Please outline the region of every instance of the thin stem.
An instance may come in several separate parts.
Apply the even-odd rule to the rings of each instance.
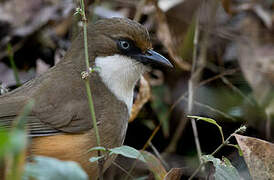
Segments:
[[[199,31],[199,16],[196,17],[195,27],[194,42],[193,40],[194,45],[193,56],[193,63],[191,71],[191,77],[188,84],[189,84],[188,89],[189,94],[188,99],[189,97],[188,104],[188,113],[192,115],[194,103],[194,87],[197,81],[197,71],[195,71],[195,69],[197,62],[197,51],[198,47]],[[198,132],[195,120],[193,119],[191,119],[191,123],[193,131],[194,138],[198,156],[199,157],[199,161],[201,164],[201,154],[202,156],[201,149],[198,134]]]
[[[82,17],[83,24],[83,28],[84,42],[85,60],[86,66],[86,71],[89,72],[90,65],[89,64],[88,46],[87,37],[87,21],[85,13],[85,9],[84,0],[81,0]]]
[[[236,122],[236,119],[229,115],[224,112],[222,112],[222,111],[210,106],[206,104],[201,103],[197,101],[194,101],[194,104],[201,107],[211,110],[211,111],[219,114],[223,116],[228,119],[232,119],[231,120]],[[187,101],[186,97],[183,97],[183,99]]]
[[[143,147],[141,151],[144,151],[149,145],[149,144],[152,140],[156,134],[159,130],[161,126],[161,121],[160,124],[156,127],[147,141]],[[138,157],[134,162],[129,171],[129,174],[131,174],[135,167],[137,163],[137,161]],[[125,180],[128,180],[129,176],[126,176]]]
[[[213,152],[209,155],[214,156],[218,151],[219,153],[219,150],[223,147],[227,145],[231,146],[232,145],[228,144],[230,139],[234,136],[235,133],[240,132],[241,132],[241,128],[240,128],[236,130],[235,131],[235,132],[231,134],[230,135],[225,141],[214,150],[214,152]],[[206,162],[202,162],[199,166],[190,177],[188,180],[189,180],[193,179],[203,166]]]
[[[221,79],[224,83],[225,84],[230,88],[237,93],[242,97],[247,100],[247,102],[253,106],[255,106],[255,103],[247,96],[238,88],[235,86],[230,82],[229,81],[227,78],[223,77],[221,77]]]
[[[203,81],[198,84],[196,88],[197,89],[202,86],[215,80],[227,75],[231,75],[235,73],[238,70],[234,69],[230,69],[232,70],[228,70],[217,75]],[[181,95],[178,99],[171,107],[169,113],[171,113],[174,109],[184,98],[185,97],[188,95],[188,91],[187,91]]]
[[[95,131],[97,146],[101,146],[99,132],[97,124],[96,119],[93,101],[92,98],[90,84],[89,78],[86,78],[85,80],[85,84],[88,98],[89,106],[93,123],[93,127]],[[86,72],[89,73],[90,73],[90,68],[88,51],[87,32],[87,19],[85,13],[85,7],[84,0],[81,0],[80,2],[81,8],[81,12],[83,24],[83,28],[84,44],[85,59],[86,67]],[[98,161],[99,171],[99,179],[103,180],[103,161]],[[98,152],[98,156],[101,156],[101,152],[99,150]]]
[[[96,120],[95,112],[93,102],[91,93],[90,84],[89,80],[87,80],[89,79],[85,80],[85,82],[87,93],[89,104],[89,106],[90,110],[93,123],[94,131],[95,129],[96,138],[97,146],[101,146],[99,132]],[[98,152],[100,152],[99,150]]]
[[[168,163],[164,160],[159,152],[155,146],[150,142],[149,145],[155,154],[156,156],[164,166],[166,169],[170,169]]]
[[[98,146],[100,146],[100,138],[98,129],[96,119],[95,113],[94,106],[91,93],[90,84],[88,77],[85,81],[85,82],[87,93],[91,115],[93,121],[93,125],[95,130],[96,136],[96,141]],[[83,14],[82,12],[83,22],[83,27],[84,43],[85,59],[87,72],[91,71],[90,70],[88,50],[87,33],[87,20],[85,15],[85,11],[84,0],[81,0],[81,7]]]
[[[227,145],[229,141],[234,134],[233,132],[222,144],[215,149],[215,151],[210,154],[210,155],[214,156],[223,146]]]
[[[17,68],[14,61],[14,55],[13,50],[10,44],[8,44],[7,51],[8,51],[8,55],[9,59],[13,72],[17,87],[18,86],[19,86],[21,85],[19,77]]]
[[[199,166],[189,178],[188,180],[192,180],[201,169],[205,163],[203,161],[202,164],[201,162]]]
[[[133,179],[135,178],[122,167],[114,161],[112,163],[117,167],[122,170],[125,174],[128,174],[126,175]]]

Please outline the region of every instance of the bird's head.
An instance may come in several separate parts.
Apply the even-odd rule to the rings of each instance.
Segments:
[[[89,26],[88,33],[89,50],[92,57],[91,63],[100,68],[99,75],[106,86],[115,94],[117,98],[126,103],[129,111],[130,111],[132,102],[134,85],[142,73],[154,66],[172,67],[172,65],[166,58],[152,50],[152,46],[148,32],[141,24],[131,20],[123,18],[113,18],[109,19],[98,20],[95,24]]]
[[[92,38],[91,42],[95,43],[96,48],[94,54],[95,52],[96,57],[101,57],[114,56],[114,55],[125,58],[129,61],[146,66],[150,66],[154,67],[157,66],[161,66],[172,67],[172,65],[167,59],[156,52],[152,50],[152,45],[150,39],[149,34],[145,27],[138,23],[134,21],[128,19],[122,18],[112,18],[110,19],[105,19],[97,21],[92,27],[92,31],[95,37],[90,37]]]

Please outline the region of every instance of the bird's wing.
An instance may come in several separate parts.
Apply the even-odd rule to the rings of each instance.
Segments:
[[[77,106],[77,102],[68,103],[61,106],[54,107],[44,104],[41,105],[36,103],[33,110],[33,111],[25,118],[29,133],[29,136],[33,137],[38,136],[47,136],[66,132],[73,133],[77,133],[85,131],[92,128],[91,121],[86,117],[81,117],[82,111],[86,110],[84,106],[80,111],[76,112],[75,109],[71,108],[72,104]],[[13,125],[14,121],[18,115],[22,110],[27,101],[25,97],[16,96],[18,97],[0,98],[0,127],[10,129]]]
[[[25,99],[26,98],[18,96],[20,97],[10,98],[8,100],[4,98],[0,98],[0,127],[10,129],[13,125],[17,115],[21,112],[23,107],[25,103]],[[30,136],[45,136],[52,135],[57,133],[61,133],[61,131],[50,126],[40,121],[35,115],[31,114],[26,117],[26,121]]]

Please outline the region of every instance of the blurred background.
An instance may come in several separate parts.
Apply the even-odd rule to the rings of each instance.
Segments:
[[[94,23],[98,18],[125,17],[138,21],[146,27],[150,33],[154,49],[169,59],[175,66],[174,70],[156,69],[145,75],[136,87],[134,108],[127,133],[125,144],[141,150],[153,133],[155,134],[149,144],[148,151],[161,154],[162,162],[167,169],[174,167],[181,167],[183,172],[182,179],[189,177],[200,163],[197,153],[197,142],[203,154],[211,154],[222,142],[221,136],[217,127],[203,121],[192,121],[186,115],[192,115],[212,118],[221,126],[226,138],[242,125],[247,125],[245,135],[273,142],[274,136],[274,27],[274,0],[268,0],[110,0],[86,1],[86,8],[89,23]],[[82,33],[80,17],[73,15],[79,5],[77,1],[69,0],[0,0],[0,73],[1,93],[14,89],[23,83],[43,73],[62,59],[71,42],[78,33]],[[245,162],[236,148],[228,146],[221,149],[215,156],[220,158],[225,155],[237,169],[244,180],[251,178]],[[108,171],[114,177],[122,176],[123,173],[114,168]],[[139,165],[139,174],[146,173]],[[197,133],[196,144],[193,131]],[[236,145],[236,141],[232,138],[230,142]],[[128,161],[120,157],[119,161]]]

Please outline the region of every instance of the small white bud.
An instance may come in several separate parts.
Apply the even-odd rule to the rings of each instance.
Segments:
[[[86,80],[88,78],[89,74],[88,72],[84,71],[81,73],[82,79]]]
[[[242,126],[235,131],[235,133],[244,133],[246,131],[247,127],[244,125]]]

